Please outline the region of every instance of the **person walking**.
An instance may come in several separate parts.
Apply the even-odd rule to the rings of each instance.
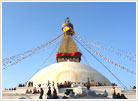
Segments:
[[[43,88],[40,88],[40,95],[39,99],[43,99],[43,96],[44,92]]]
[[[47,94],[47,99],[51,99],[52,98],[51,91],[51,87],[47,87],[49,88]]]

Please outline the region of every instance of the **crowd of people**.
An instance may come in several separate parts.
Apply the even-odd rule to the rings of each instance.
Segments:
[[[84,85],[86,88],[89,89],[90,87],[92,87],[92,86],[108,86],[105,83],[101,83],[101,82],[94,82],[94,80],[91,80],[91,81],[88,80],[86,83],[84,83]],[[116,85],[113,85],[116,86]],[[114,83],[114,84],[116,84]]]
[[[53,92],[52,94],[51,87],[49,85],[48,90],[46,93],[47,99],[58,99],[60,97],[57,96],[57,92],[54,86],[53,88]],[[40,94],[39,99],[43,99],[44,92],[43,88],[40,88]]]
[[[118,85],[114,83],[110,84],[113,86],[117,86]]]
[[[48,90],[46,94],[47,95],[47,99],[54,99],[58,98],[56,89],[55,88],[54,86],[53,88],[53,92],[52,94],[51,87],[49,85]],[[29,91],[27,88],[26,93],[27,94],[39,94],[40,92],[40,94],[39,98],[42,99],[43,99],[44,92],[43,88],[40,88],[40,91],[35,88],[37,87],[34,87],[32,91],[31,88]]]
[[[127,99],[124,94],[119,95],[121,94],[119,93],[113,95],[113,99]]]
[[[60,88],[68,88],[72,87],[72,84],[77,85],[83,85],[85,87],[89,88],[93,86],[108,86],[104,83],[98,82],[94,82],[94,80],[91,80],[91,82],[89,81],[85,82],[87,83],[83,83],[81,84],[80,82],[76,83],[71,82],[67,81],[63,82],[65,83],[59,83],[61,84],[57,83],[57,87]],[[112,83],[112,86],[118,86],[114,83]]]
[[[63,83],[59,83],[61,84],[57,83],[57,87],[60,89],[61,88],[70,88],[72,83],[73,82],[66,81]]]
[[[115,99],[127,99],[124,94],[119,95],[121,94],[119,93],[116,94],[115,87],[113,87],[112,92],[112,98]]]
[[[65,82],[57,83],[57,87],[60,89],[61,88],[69,88],[73,86],[71,85],[75,83],[69,81],[63,81]],[[95,82],[94,80],[90,80],[92,81],[89,81],[89,85],[90,87],[95,86],[108,86],[104,83],[99,82]],[[47,83],[39,84],[38,83],[38,87],[45,87],[43,86],[47,87],[52,86],[52,87],[56,85],[55,84],[53,80],[52,83],[48,80],[48,82]],[[33,85],[34,87],[33,82],[27,81],[29,82],[24,85],[25,84],[19,84],[18,88],[19,87],[23,87],[27,84],[28,87],[33,87]],[[82,83],[83,86],[87,87],[88,85],[87,84],[88,82],[84,83]],[[114,83],[110,84],[113,86],[117,86],[118,85]],[[82,84],[80,83],[79,82],[74,84],[76,85],[77,84]],[[35,84],[35,86],[36,86],[36,85]]]
[[[31,82],[29,81],[27,85],[29,87],[33,87],[33,82]]]
[[[55,84],[53,80],[51,84],[49,80],[48,79],[48,83],[46,83],[46,84],[48,88],[47,92],[46,93],[47,99],[56,99],[60,98],[57,96],[57,92],[54,86],[55,86]],[[27,88],[26,93],[27,94],[35,94],[40,93],[39,99],[43,99],[44,93],[44,89],[40,86],[43,86],[40,84],[38,84],[38,87],[41,87],[40,89],[40,91],[35,88],[37,87],[34,87],[32,91],[31,88],[29,91]],[[33,86],[33,82],[28,82],[28,87],[32,87]],[[69,87],[69,83],[67,82],[65,82],[64,85],[65,87]],[[53,92],[51,91],[51,87],[50,86],[54,87],[53,88]],[[63,85],[59,85],[60,88],[62,86],[63,88]]]
[[[26,93],[27,94],[31,94],[29,93],[33,94],[40,93],[40,91],[35,88],[37,87],[34,87],[32,91],[31,88],[29,91],[27,88]]]
[[[25,85],[23,84],[19,84],[18,87],[25,87]]]
[[[62,83],[58,83],[55,85],[54,81],[52,81],[52,84],[48,79],[48,83],[47,81],[45,88],[47,85],[48,89],[46,93],[47,97],[47,99],[58,99],[59,97],[57,96],[57,92],[55,88],[56,86],[59,90],[61,88],[67,88],[74,87],[71,85],[82,85],[88,89],[89,91],[90,87],[95,86],[106,86],[106,85],[105,83],[95,82],[94,81],[94,80],[89,81],[89,80],[85,83],[75,83],[68,81],[64,81],[64,83],[60,82]],[[44,91],[41,84],[39,84],[38,87],[40,87],[40,90],[37,90],[35,86],[31,91],[31,89],[27,89],[26,92],[26,94],[37,94],[41,93],[40,94],[39,98],[42,99],[43,99]],[[110,84],[113,86],[112,93],[113,100],[114,99],[127,99],[124,94],[116,93],[115,89],[115,85],[116,86],[118,85],[114,83]],[[23,87],[27,86],[29,87],[33,87],[33,82],[31,82],[29,81],[28,83],[24,84],[19,84],[18,87]],[[16,90],[16,88],[10,88],[8,89],[4,89],[7,90]],[[106,90],[104,93],[104,96],[108,96],[108,94]],[[136,89],[136,86],[132,86],[134,87],[131,87],[131,89]],[[53,88],[53,92],[51,91],[51,87]]]
[[[104,83],[98,82],[96,82],[93,80],[89,81],[88,81],[85,83],[84,84],[85,87],[91,86],[89,87],[96,86],[108,86]],[[118,85],[114,83],[110,84],[113,86],[117,86]]]
[[[131,87],[131,85],[129,89],[136,89],[136,86]]]
[[[9,91],[14,90],[16,90],[16,88],[8,88],[10,89],[6,88],[4,89],[7,90],[11,90]]]
[[[54,86],[53,89],[53,93],[51,93],[51,87],[49,87],[47,94],[47,99],[58,99],[60,97],[57,96],[57,92]]]

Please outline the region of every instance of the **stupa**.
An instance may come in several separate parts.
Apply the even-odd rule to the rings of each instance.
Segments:
[[[74,93],[75,91],[75,95],[74,99],[75,99],[77,95],[81,93],[81,95],[83,95],[82,93],[87,91],[85,86],[81,86],[81,84],[83,84],[87,82],[89,80],[96,82],[94,83],[99,82],[106,85],[107,86],[92,86],[89,91],[93,91],[98,95],[95,97],[88,95],[81,97],[77,97],[77,99],[110,99],[108,98],[112,99],[112,89],[111,82],[103,75],[99,72],[93,68],[84,64],[80,63],[82,54],[78,51],[78,50],[75,43],[72,38],[72,37],[75,33],[73,27],[73,26],[69,20],[69,18],[67,18],[65,22],[62,26],[62,31],[64,32],[64,36],[62,40],[62,42],[56,56],[57,63],[51,65],[41,70],[32,77],[28,82],[33,82],[33,85],[29,86],[27,85],[24,87],[16,87],[16,90],[3,90],[2,93],[2,98],[5,99],[38,99],[40,94],[39,93],[35,94],[30,93],[26,93],[27,90],[31,90],[33,91],[35,87],[38,91],[40,89],[40,83],[41,85],[45,84],[45,86],[41,86],[44,90],[44,93],[45,95],[48,90],[48,86],[47,88],[46,83],[48,83],[48,79],[50,82],[54,81],[56,85],[56,83],[64,83],[65,81],[69,81],[73,83],[79,84],[79,86],[78,87],[62,88],[59,89],[59,88],[55,86],[58,93],[59,98],[63,98],[64,94],[65,96],[65,91],[69,90],[73,90]],[[127,98],[132,99],[136,98],[136,90],[121,90],[119,86],[116,86],[116,93],[120,93],[125,94]],[[105,90],[108,92],[108,97],[102,97],[101,94],[103,94]]]
[[[80,63],[82,54],[79,52],[75,43],[72,38],[72,37],[75,33],[74,32],[73,26],[69,20],[69,18],[67,17],[65,22],[62,26],[62,29],[64,33],[64,38],[63,36],[62,42],[58,51],[56,55],[56,57],[57,63],[51,65],[41,70],[32,77],[32,78],[28,81],[33,82],[33,85],[36,86],[40,84],[45,84],[49,80],[50,82],[54,81],[56,83],[60,83],[65,81],[69,81],[77,83],[79,82],[81,83],[85,83],[89,80],[93,80],[95,82],[99,82],[109,86],[111,85],[111,82],[103,75],[99,72],[93,68],[84,64]]]

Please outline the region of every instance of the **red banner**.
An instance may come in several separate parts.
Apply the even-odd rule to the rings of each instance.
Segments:
[[[71,57],[75,56],[76,57],[80,57],[82,54],[79,52],[76,52],[72,53],[60,53],[56,54],[56,57]]]

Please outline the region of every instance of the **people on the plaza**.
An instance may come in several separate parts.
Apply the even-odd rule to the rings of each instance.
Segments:
[[[41,87],[41,84],[38,84],[39,87]]]
[[[34,87],[32,93],[33,94],[37,93],[36,87]]]
[[[30,87],[30,83],[32,82],[28,81],[28,85],[26,86]]]
[[[107,97],[108,95],[107,91],[105,89],[104,93],[104,97]]]
[[[88,91],[90,88],[90,83],[87,82],[86,85]]]
[[[70,88],[71,86],[71,82],[69,82],[65,81],[63,84],[62,81],[59,85],[59,83],[57,83],[57,87],[60,89],[61,88]]]
[[[28,87],[33,87],[33,82],[29,81],[28,82]],[[24,84],[24,86],[25,86],[25,85]]]
[[[124,94],[121,94],[121,99],[127,99]]]
[[[65,81],[63,85],[65,87],[67,87],[67,82]]]
[[[40,88],[40,94],[39,99],[43,99],[43,96],[44,92],[43,88]]]
[[[112,98],[115,99],[116,99],[116,94],[115,87],[113,87],[112,90]]]
[[[136,89],[136,86],[133,86],[133,89]]]
[[[48,87],[47,98],[47,99],[51,99],[52,98],[51,91],[51,87]]]
[[[27,95],[29,92],[27,88],[26,93]]]
[[[59,88],[59,83],[57,83],[57,87]]]
[[[32,93],[32,92],[31,88],[29,92]]]
[[[52,85],[54,88],[54,81],[52,81]]]
[[[90,82],[88,77],[88,81],[86,83],[87,90],[91,89],[90,88]]]
[[[50,81],[48,79],[48,88],[50,85]]]
[[[113,86],[117,86],[118,85],[114,83],[110,84]]]
[[[59,88],[63,88],[63,86],[62,81],[59,86]]]
[[[117,96],[115,92],[112,96],[113,99],[117,99]]]
[[[18,87],[25,87],[25,85],[23,84],[19,84]]]
[[[91,86],[94,86],[94,80],[91,80]]]
[[[69,96],[72,97],[73,97],[75,93],[72,91],[70,91]]]
[[[56,89],[55,88],[54,86],[53,89],[53,99],[57,99],[58,98]]]
[[[120,93],[117,93],[117,99],[121,99]]]

